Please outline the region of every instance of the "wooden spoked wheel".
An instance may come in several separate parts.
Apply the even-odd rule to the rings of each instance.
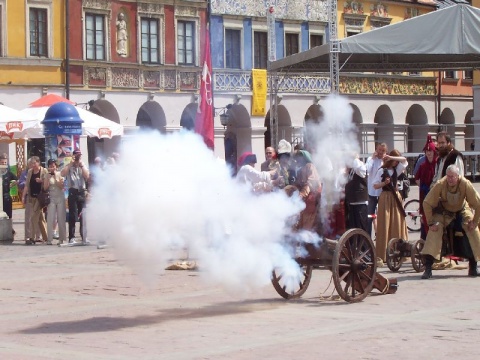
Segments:
[[[399,248],[400,245],[403,244],[403,240],[398,238],[393,238],[388,242],[387,249],[387,258],[386,260],[388,268],[393,272],[397,272],[400,268],[402,264],[402,259],[401,252]]]
[[[373,242],[366,232],[360,229],[350,229],[344,233],[338,241],[334,252],[332,266],[333,279],[335,287],[340,297],[347,302],[358,302],[363,300],[373,288],[376,271],[376,263],[375,250]]]
[[[272,283],[275,289],[279,295],[286,299],[291,299],[300,298],[304,294],[308,287],[312,276],[312,272],[313,268],[311,265],[300,265],[300,273],[292,274],[285,274],[282,270],[277,268],[272,271]]]
[[[421,239],[415,242],[412,247],[411,254],[411,259],[412,265],[415,271],[417,272],[421,272],[425,270],[425,263],[424,256],[420,254],[425,244],[425,240]]]

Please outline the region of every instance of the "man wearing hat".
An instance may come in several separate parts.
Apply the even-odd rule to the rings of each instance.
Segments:
[[[290,143],[284,139],[279,141],[277,155],[279,162],[279,170],[278,175],[282,177],[283,181],[279,182],[278,187],[283,188],[288,185],[292,185],[295,181],[295,170],[292,165],[291,158],[292,147]]]
[[[89,172],[87,168],[81,160],[82,153],[78,149],[73,152],[73,160],[61,170],[61,175],[66,177],[69,189],[68,200],[69,220],[68,218],[69,228],[69,242],[74,242],[75,236],[75,228],[78,217],[82,212],[85,206],[86,194],[86,185],[89,178]],[[80,234],[84,243],[86,240],[84,236],[83,226],[83,222],[80,220]]]

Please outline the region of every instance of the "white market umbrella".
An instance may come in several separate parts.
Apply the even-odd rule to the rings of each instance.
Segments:
[[[122,136],[124,132],[124,127],[121,125],[80,107],[76,107],[80,118],[84,121],[82,124],[82,130],[83,134],[91,137],[104,138],[111,138],[114,136]],[[44,119],[49,106],[42,106],[40,107],[29,107],[22,110],[21,112],[27,116],[33,116],[40,126],[40,131],[36,134],[32,132],[28,133],[32,137],[43,137],[43,126],[41,123]]]
[[[26,130],[27,131],[30,129],[41,128],[41,124],[39,124],[36,118],[28,114],[0,104],[0,138],[6,139],[23,138]]]

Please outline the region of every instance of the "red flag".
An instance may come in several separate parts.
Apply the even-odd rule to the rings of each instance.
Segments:
[[[196,114],[195,123],[195,132],[199,134],[203,137],[205,143],[210,149],[214,150],[214,124],[213,119],[214,115],[212,86],[212,71],[210,47],[210,41],[208,27],[205,32],[205,47],[201,80],[199,106]]]

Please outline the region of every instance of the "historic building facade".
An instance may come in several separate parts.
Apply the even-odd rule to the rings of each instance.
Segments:
[[[267,100],[265,116],[252,116],[252,69],[267,67],[267,5],[254,1],[213,0],[211,21],[215,106],[221,108],[229,104],[230,124],[224,128],[217,126],[217,137],[225,136],[226,158],[231,160],[244,151],[253,151],[258,154],[263,154],[263,148],[270,143],[270,101],[277,104],[278,128],[278,137],[294,142],[302,141],[304,124],[309,121],[318,121],[322,115],[322,102],[329,92],[328,74],[285,73],[272,78],[274,96],[270,96]],[[340,93],[347,97],[354,111],[353,119],[358,127],[361,152],[367,154],[373,152],[375,141],[383,141],[403,152],[421,152],[428,133],[436,133],[440,127],[448,129],[455,137],[456,146],[461,149],[471,142],[471,127],[472,103],[470,75],[462,72],[422,73],[370,73],[340,74]],[[281,58],[328,42],[327,1],[276,1],[275,13],[276,59]],[[438,3],[431,1],[353,1],[338,2],[338,37],[342,38],[408,19],[435,10]]]
[[[1,23],[0,96],[3,102],[10,107],[22,109],[45,93],[55,93],[65,96],[98,114],[124,125],[127,131],[141,127],[155,128],[162,132],[174,131],[184,127],[191,128],[195,117],[201,69],[200,62],[204,47],[207,2],[200,0],[167,1],[149,0],[39,0],[0,0]],[[110,151],[112,147],[102,144],[108,140],[91,140],[89,144],[90,155],[95,156]],[[67,19],[69,28],[65,32]]]

